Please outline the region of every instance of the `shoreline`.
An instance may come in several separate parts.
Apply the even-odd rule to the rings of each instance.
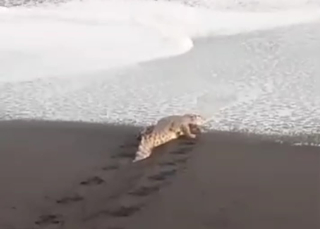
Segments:
[[[249,129],[232,129],[228,130],[224,129],[206,129],[204,133],[213,134],[217,133],[224,135],[243,136],[245,140],[245,138],[249,138],[262,139],[266,141],[269,141],[282,144],[286,144],[299,146],[303,146],[320,147],[320,134],[315,132],[294,132],[274,133],[255,132]],[[51,125],[57,125],[60,127],[65,125],[71,127],[91,127],[89,126],[100,128],[107,127],[107,126],[115,128],[124,128],[135,129],[137,132],[141,129],[145,127],[145,125],[142,125],[130,123],[122,123],[106,122],[96,121],[76,120],[72,121],[68,120],[34,119],[8,119],[4,120],[0,120],[0,127],[3,126],[8,125],[12,127],[18,127],[31,125],[38,126],[47,125],[50,127],[54,127]]]

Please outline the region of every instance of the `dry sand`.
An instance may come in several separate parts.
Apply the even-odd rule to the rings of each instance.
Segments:
[[[91,229],[201,229],[209,228],[216,229],[313,229],[320,228],[320,147],[294,146],[269,142],[260,137],[237,134],[216,132],[203,134],[196,140],[181,139],[163,146],[156,150],[152,157],[139,163],[131,164],[137,144],[135,137],[138,129],[134,127],[82,123],[9,121],[0,123],[0,229],[34,229],[38,228]]]

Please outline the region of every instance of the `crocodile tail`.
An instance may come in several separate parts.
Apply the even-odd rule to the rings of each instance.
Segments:
[[[134,162],[142,160],[149,157],[151,155],[152,151],[152,146],[150,141],[148,141],[149,139],[144,138],[146,137],[142,137],[140,144],[139,143],[138,149],[135,155],[135,159],[132,161]]]

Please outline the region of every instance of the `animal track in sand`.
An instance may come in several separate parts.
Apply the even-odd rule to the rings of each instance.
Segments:
[[[35,221],[35,224],[41,227],[53,225],[62,225],[63,223],[62,217],[61,215],[49,214],[47,215],[41,215],[37,221]]]
[[[93,185],[99,185],[105,182],[103,179],[97,176],[93,176],[93,177],[87,179],[87,180],[80,182],[80,185],[92,186]]]
[[[64,197],[56,201],[56,203],[61,204],[67,204],[75,202],[78,202],[83,200],[85,199],[81,196],[76,194],[75,195],[67,197]]]
[[[95,216],[95,217],[103,215],[107,216],[118,217],[128,217],[139,211],[144,206],[142,205],[136,205],[132,206],[119,206],[119,207],[112,210],[104,210],[100,212],[98,212]]]

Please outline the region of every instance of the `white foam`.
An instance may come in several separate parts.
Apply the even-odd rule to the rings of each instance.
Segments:
[[[229,35],[310,22],[319,19],[319,9],[317,4],[309,5],[301,0],[292,5],[292,1],[279,0],[281,7],[267,7],[269,0],[249,1],[258,3],[257,7],[244,7],[239,3],[245,1],[220,0],[214,1],[222,6],[212,5],[205,8],[204,0],[196,1],[200,7],[189,7],[184,4],[189,0],[177,0],[177,2],[130,0],[93,0],[80,2],[75,1],[55,6],[51,5],[26,8],[0,8],[0,119],[33,118],[55,120],[73,120],[107,122],[124,122],[144,125],[168,114],[194,111],[215,117],[209,126],[221,130],[249,130],[257,132],[282,134],[289,132],[318,132],[320,107],[317,86],[319,71],[317,57],[319,35],[312,25],[284,30],[278,32],[223,39],[211,39],[200,42],[194,51],[180,57],[142,65],[134,65],[142,61],[185,53],[193,47],[193,39],[206,36]],[[131,64],[132,68],[122,68],[110,69]],[[270,12],[261,12],[264,7]]]
[[[267,29],[312,21],[318,19],[320,15],[318,9],[298,10],[287,10],[272,13],[256,12],[219,11],[210,9],[190,7],[176,2],[155,1],[101,0],[93,0],[89,1],[74,1],[56,6],[50,5],[32,8],[6,8],[0,7],[0,82],[31,80],[36,78],[53,77],[67,77],[84,73],[132,64],[157,58],[181,54],[193,48],[192,38],[203,36],[227,35],[250,31]],[[228,1],[231,6],[234,1]]]
[[[293,9],[309,9],[315,7],[320,7],[320,0],[173,0],[176,1],[181,2],[188,5],[198,7],[196,6],[219,10],[226,10],[249,11],[262,12],[271,11],[275,11]],[[166,0],[169,1],[171,0]]]
[[[309,146],[320,147],[320,144],[312,143],[305,143],[301,142],[299,143],[295,143],[292,145],[299,146]]]

